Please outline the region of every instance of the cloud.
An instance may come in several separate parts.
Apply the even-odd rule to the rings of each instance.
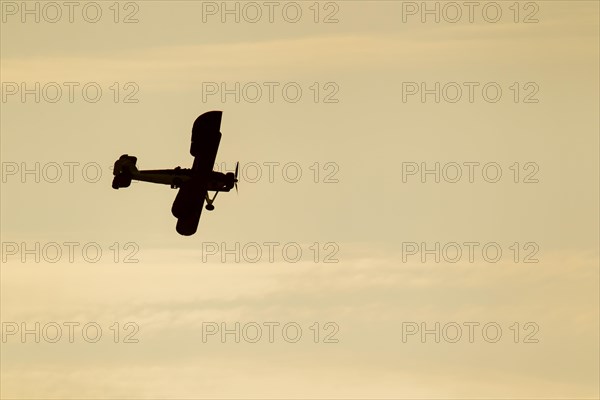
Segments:
[[[197,251],[164,250],[154,253],[157,264],[135,265],[66,265],[38,266],[8,265],[3,268],[3,305],[3,321],[98,321],[111,339],[109,325],[114,322],[134,321],[139,325],[138,344],[104,342],[96,346],[86,342],[30,345],[12,341],[3,345],[3,394],[10,397],[47,395],[54,392],[59,397],[100,396],[198,397],[232,396],[319,397],[325,396],[432,397],[481,397],[493,393],[507,398],[538,395],[593,396],[595,378],[588,371],[598,370],[592,355],[598,351],[597,256],[571,253],[552,254],[541,264],[402,264],[398,253],[381,253],[374,247],[368,257],[358,248],[338,264],[288,263],[237,264],[216,262],[201,264],[192,261]],[[465,329],[461,342],[421,342],[419,334],[402,342],[403,322],[425,323],[428,329],[455,321],[460,325],[468,321],[499,323],[503,330],[502,340],[494,345],[483,340],[479,330],[474,343],[467,342]],[[271,320],[283,325],[294,321],[303,328],[303,340],[294,345],[279,337],[271,344],[263,337],[259,343],[233,342],[231,333],[223,344],[218,334],[203,342],[203,322],[224,323],[229,330],[254,322],[262,325]],[[325,322],[337,323],[339,344],[314,343],[312,325],[318,321],[323,341]],[[537,344],[522,344],[525,322],[535,322],[539,328]],[[520,343],[514,343],[512,325],[519,322]],[[578,376],[564,372],[566,367],[580,371]],[[561,358],[560,366],[550,361]],[[480,356],[489,359],[482,365]]]
[[[398,34],[354,34],[302,37],[298,38],[227,43],[152,47],[108,54],[18,57],[2,56],[3,81],[14,82],[71,82],[96,82],[109,84],[115,81],[133,81],[144,84],[147,89],[180,89],[205,82],[228,80],[274,80],[292,77],[300,79],[319,73],[328,73],[343,76],[351,71],[375,70],[415,72],[440,68],[439,63],[443,61],[443,70],[450,71],[483,62],[491,66],[502,67],[513,65],[516,58],[524,62],[532,57],[530,42],[514,43],[514,30],[521,32],[524,28],[520,26],[510,31],[506,26],[484,27],[459,26],[451,29],[437,26],[413,36]],[[538,37],[535,51],[535,62],[561,62],[568,58],[585,57],[584,46],[568,46],[568,40],[561,36],[556,38]],[[507,46],[510,42],[510,53],[496,51],[496,46]],[[562,48],[560,55],[550,49]],[[481,37],[474,34],[474,30],[485,35]],[[438,32],[445,29],[446,34],[440,36]]]

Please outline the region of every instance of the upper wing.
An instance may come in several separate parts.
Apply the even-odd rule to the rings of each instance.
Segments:
[[[206,186],[209,175],[213,169],[221,137],[220,128],[222,111],[211,111],[201,115],[195,120],[192,130],[192,140],[190,152],[195,158],[192,169],[192,177],[180,188],[172,207],[172,213],[178,220],[176,228],[177,232],[186,236],[193,235],[197,230],[207,191]]]
[[[206,177],[213,169],[221,137],[220,128],[222,115],[222,111],[210,111],[199,116],[194,122],[192,132],[192,140],[190,152],[195,158],[194,163],[192,168],[195,173]]]

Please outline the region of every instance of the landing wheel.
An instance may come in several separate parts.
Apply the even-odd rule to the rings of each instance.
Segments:
[[[212,204],[216,198],[218,191],[217,191],[212,199],[208,196],[208,193],[206,193],[205,197],[207,204],[205,208],[209,211],[215,210],[213,209],[215,208]]]

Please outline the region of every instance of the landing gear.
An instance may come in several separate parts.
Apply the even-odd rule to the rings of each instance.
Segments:
[[[212,199],[208,196],[208,192],[206,195],[206,199],[207,205],[205,206],[206,210],[210,211],[214,210],[215,207],[212,204],[216,198],[218,193],[218,190],[215,194]]]

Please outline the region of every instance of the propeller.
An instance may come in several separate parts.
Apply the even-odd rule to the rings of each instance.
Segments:
[[[236,166],[234,176],[234,181],[235,185],[236,193],[238,193],[238,184],[237,186],[238,178],[237,180],[238,175],[239,165],[239,160],[236,164]]]

